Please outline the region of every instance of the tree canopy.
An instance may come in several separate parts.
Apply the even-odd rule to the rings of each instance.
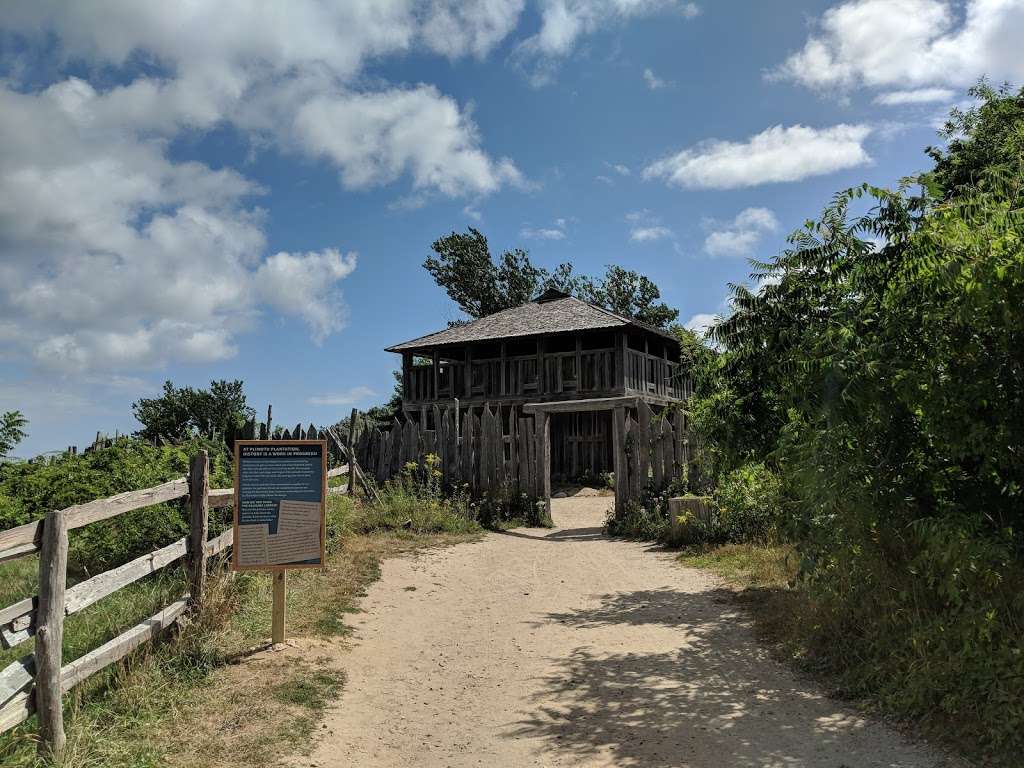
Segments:
[[[4,458],[28,435],[23,428],[29,423],[20,411],[15,410],[2,413],[0,417],[0,458]]]
[[[1024,675],[1018,628],[1024,602],[1024,305],[1024,93],[981,85],[971,91],[978,106],[953,113],[946,130],[947,148],[927,150],[935,166],[893,190],[864,185],[839,192],[818,218],[791,236],[789,249],[755,268],[756,289],[736,285],[731,292],[732,313],[710,331],[721,352],[708,368],[712,383],[692,405],[713,457],[726,468],[764,460],[781,478],[788,497],[782,517],[800,553],[801,577],[819,607],[821,651],[853,690],[874,690],[905,713],[935,712],[1006,747],[1020,748],[1024,709],[1006,710],[1004,702],[1020,698],[1012,682]]]
[[[535,298],[547,289],[554,288],[615,312],[658,327],[666,327],[678,317],[679,312],[661,301],[660,290],[648,277],[612,264],[607,267],[605,275],[598,279],[575,275],[571,264],[563,263],[551,271],[533,264],[527,251],[518,248],[503,252],[496,262],[492,257],[486,237],[476,229],[470,228],[464,233],[453,232],[435,241],[431,247],[436,255],[427,258],[423,264],[438,285],[444,289],[461,310],[474,319],[523,304]]]
[[[137,435],[150,440],[158,439],[173,443],[180,442],[196,435],[207,437],[222,436],[231,430],[242,427],[246,421],[256,414],[247,404],[242,381],[212,380],[208,389],[198,389],[190,387],[176,388],[171,381],[165,381],[161,395],[154,398],[141,398],[132,405],[134,417],[144,426]]]

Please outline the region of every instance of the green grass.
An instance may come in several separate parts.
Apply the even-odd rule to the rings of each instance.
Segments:
[[[408,499],[386,499],[384,510],[342,497],[328,497],[328,556],[325,569],[290,571],[288,578],[288,634],[294,645],[280,652],[266,651],[271,609],[269,574],[258,572],[232,574],[221,568],[211,577],[207,603],[200,615],[189,617],[178,633],[167,635],[99,673],[64,697],[68,746],[63,765],[78,768],[221,768],[256,768],[279,765],[285,756],[309,750],[323,712],[344,686],[343,674],[318,654],[311,640],[345,636],[349,630],[346,620],[369,584],[380,576],[380,559],[407,551],[467,540],[480,528],[442,503],[411,504]],[[152,614],[185,592],[182,568],[174,566],[111,595],[66,621],[64,657],[68,662]],[[0,764],[6,768],[40,767],[35,754],[35,718],[0,737]],[[0,605],[7,605],[36,591],[38,561],[33,557],[0,565]],[[32,651],[32,641],[0,654],[3,665]]]

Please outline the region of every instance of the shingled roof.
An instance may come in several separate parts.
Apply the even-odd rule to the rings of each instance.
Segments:
[[[477,319],[464,325],[455,326],[386,348],[389,352],[400,352],[447,345],[576,331],[604,329],[630,325],[671,338],[673,337],[662,329],[651,326],[556,291],[548,291],[536,300]]]

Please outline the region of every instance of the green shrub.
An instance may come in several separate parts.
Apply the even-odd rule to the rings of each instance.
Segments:
[[[762,463],[747,463],[725,475],[714,490],[713,497],[717,510],[716,530],[711,537],[734,543],[767,543],[778,539],[779,521],[781,517],[781,483],[778,477]]]
[[[190,457],[200,449],[208,449],[211,461],[210,487],[227,487],[232,481],[224,444],[197,439],[175,446],[154,446],[142,440],[127,437],[117,440],[112,447],[85,454],[56,457],[48,461],[8,463],[0,465],[0,530],[41,519],[48,510],[61,509],[128,491],[152,487],[187,474]],[[69,569],[77,573],[98,573],[180,538],[188,531],[187,514],[182,503],[176,501],[144,508],[72,531],[70,535]],[[224,518],[215,513],[210,522],[215,532],[225,524]]]

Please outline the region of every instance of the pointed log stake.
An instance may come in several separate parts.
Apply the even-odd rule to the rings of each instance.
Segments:
[[[354,446],[355,442],[357,412],[357,408],[352,408],[350,416],[348,435],[348,444],[349,452],[348,459],[350,468],[350,472],[348,484],[348,496],[355,496],[355,487],[356,475],[354,469],[356,462]]]
[[[47,759],[58,759],[65,747],[65,735],[63,722],[61,670],[68,544],[66,522],[62,512],[52,511],[45,516],[41,543],[39,593],[35,647],[36,684],[35,689],[35,701],[38,714],[39,755]]]

